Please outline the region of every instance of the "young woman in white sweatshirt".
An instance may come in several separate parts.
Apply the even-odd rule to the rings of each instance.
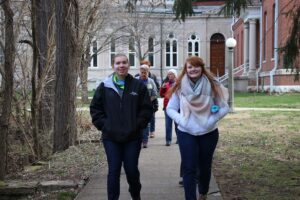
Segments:
[[[184,187],[186,200],[196,200],[197,197],[196,186],[198,182],[199,200],[205,200],[208,192],[211,173],[212,159],[218,140],[219,134],[217,126],[217,122],[229,112],[229,107],[227,103],[228,97],[228,91],[214,77],[210,72],[206,70],[203,60],[195,55],[186,59],[185,65],[174,86],[169,93],[170,99],[166,110],[168,115],[178,124],[178,140],[182,162]]]

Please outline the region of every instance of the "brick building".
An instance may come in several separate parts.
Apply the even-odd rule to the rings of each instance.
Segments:
[[[285,69],[283,65],[283,54],[278,51],[278,49],[284,46],[290,33],[292,22],[292,18],[286,15],[286,13],[300,6],[300,1],[280,0],[263,0],[261,1],[255,1],[245,10],[237,21],[233,24],[234,37],[237,41],[237,45],[234,54],[235,55],[234,64],[235,68],[239,67],[243,70],[235,74],[235,89],[242,91],[248,90],[253,91],[289,92],[300,91],[300,81],[294,81],[295,73],[290,70]],[[295,65],[299,66],[299,58]]]

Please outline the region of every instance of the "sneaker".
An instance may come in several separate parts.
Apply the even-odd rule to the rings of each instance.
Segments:
[[[154,132],[151,132],[150,134],[150,138],[154,138],[155,136]]]
[[[171,141],[167,141],[166,144],[166,146],[171,146]]]
[[[142,144],[143,148],[147,148],[147,142],[144,141]]]

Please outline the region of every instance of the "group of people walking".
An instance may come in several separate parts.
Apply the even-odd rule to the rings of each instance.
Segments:
[[[166,78],[161,86],[154,81],[149,70],[151,65],[149,61],[142,61],[139,74],[135,77],[128,73],[129,69],[129,62],[127,56],[123,54],[118,54],[114,56],[113,65],[114,73],[107,77],[97,88],[90,106],[92,121],[96,128],[102,132],[102,141],[106,153],[108,165],[107,190],[108,200],[118,200],[120,193],[120,176],[122,164],[125,171],[130,193],[133,200],[140,200],[141,185],[138,164],[141,147],[147,147],[149,137],[155,137],[155,113],[158,108],[158,91],[164,99],[163,108],[165,114],[166,136],[166,146],[170,146],[172,141],[172,125],[174,120],[181,158],[181,169],[186,200],[197,200],[197,188],[198,186],[199,200],[205,200],[208,191],[210,179],[213,154],[217,144],[219,132],[216,123],[230,111],[227,103],[228,92],[213,76],[210,72],[205,69],[203,61],[200,57],[194,56],[187,58],[181,73],[177,76],[176,70],[172,69],[168,71]]]

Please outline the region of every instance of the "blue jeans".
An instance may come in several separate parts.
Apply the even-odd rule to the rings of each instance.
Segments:
[[[150,124],[149,122],[147,126],[144,130],[143,128],[143,142],[148,142],[149,134],[149,128]]]
[[[155,114],[154,112],[150,120],[150,132],[155,132]]]
[[[123,163],[124,168],[128,184],[129,184],[129,191],[133,199],[139,199],[140,197],[141,184],[140,181],[140,174],[138,168],[138,161],[141,149],[141,141],[139,140],[130,141],[125,143],[118,143],[110,140],[104,139],[103,143],[107,158],[108,163],[108,167],[107,186],[108,200],[118,200],[120,193],[120,175],[122,163]]]
[[[199,193],[205,195],[208,193],[210,180],[211,176],[211,170],[213,155],[218,141],[219,133],[217,128],[211,132],[201,136],[194,136],[182,131],[178,130],[178,139],[181,157],[182,162],[183,178],[185,194],[185,200],[196,200],[196,183],[198,183],[198,187]]]
[[[164,110],[165,118],[165,124],[166,138],[166,142],[171,142],[172,140],[172,126],[173,120],[167,115],[166,110]],[[175,132],[177,136],[177,124],[175,123],[174,122],[175,126]]]

